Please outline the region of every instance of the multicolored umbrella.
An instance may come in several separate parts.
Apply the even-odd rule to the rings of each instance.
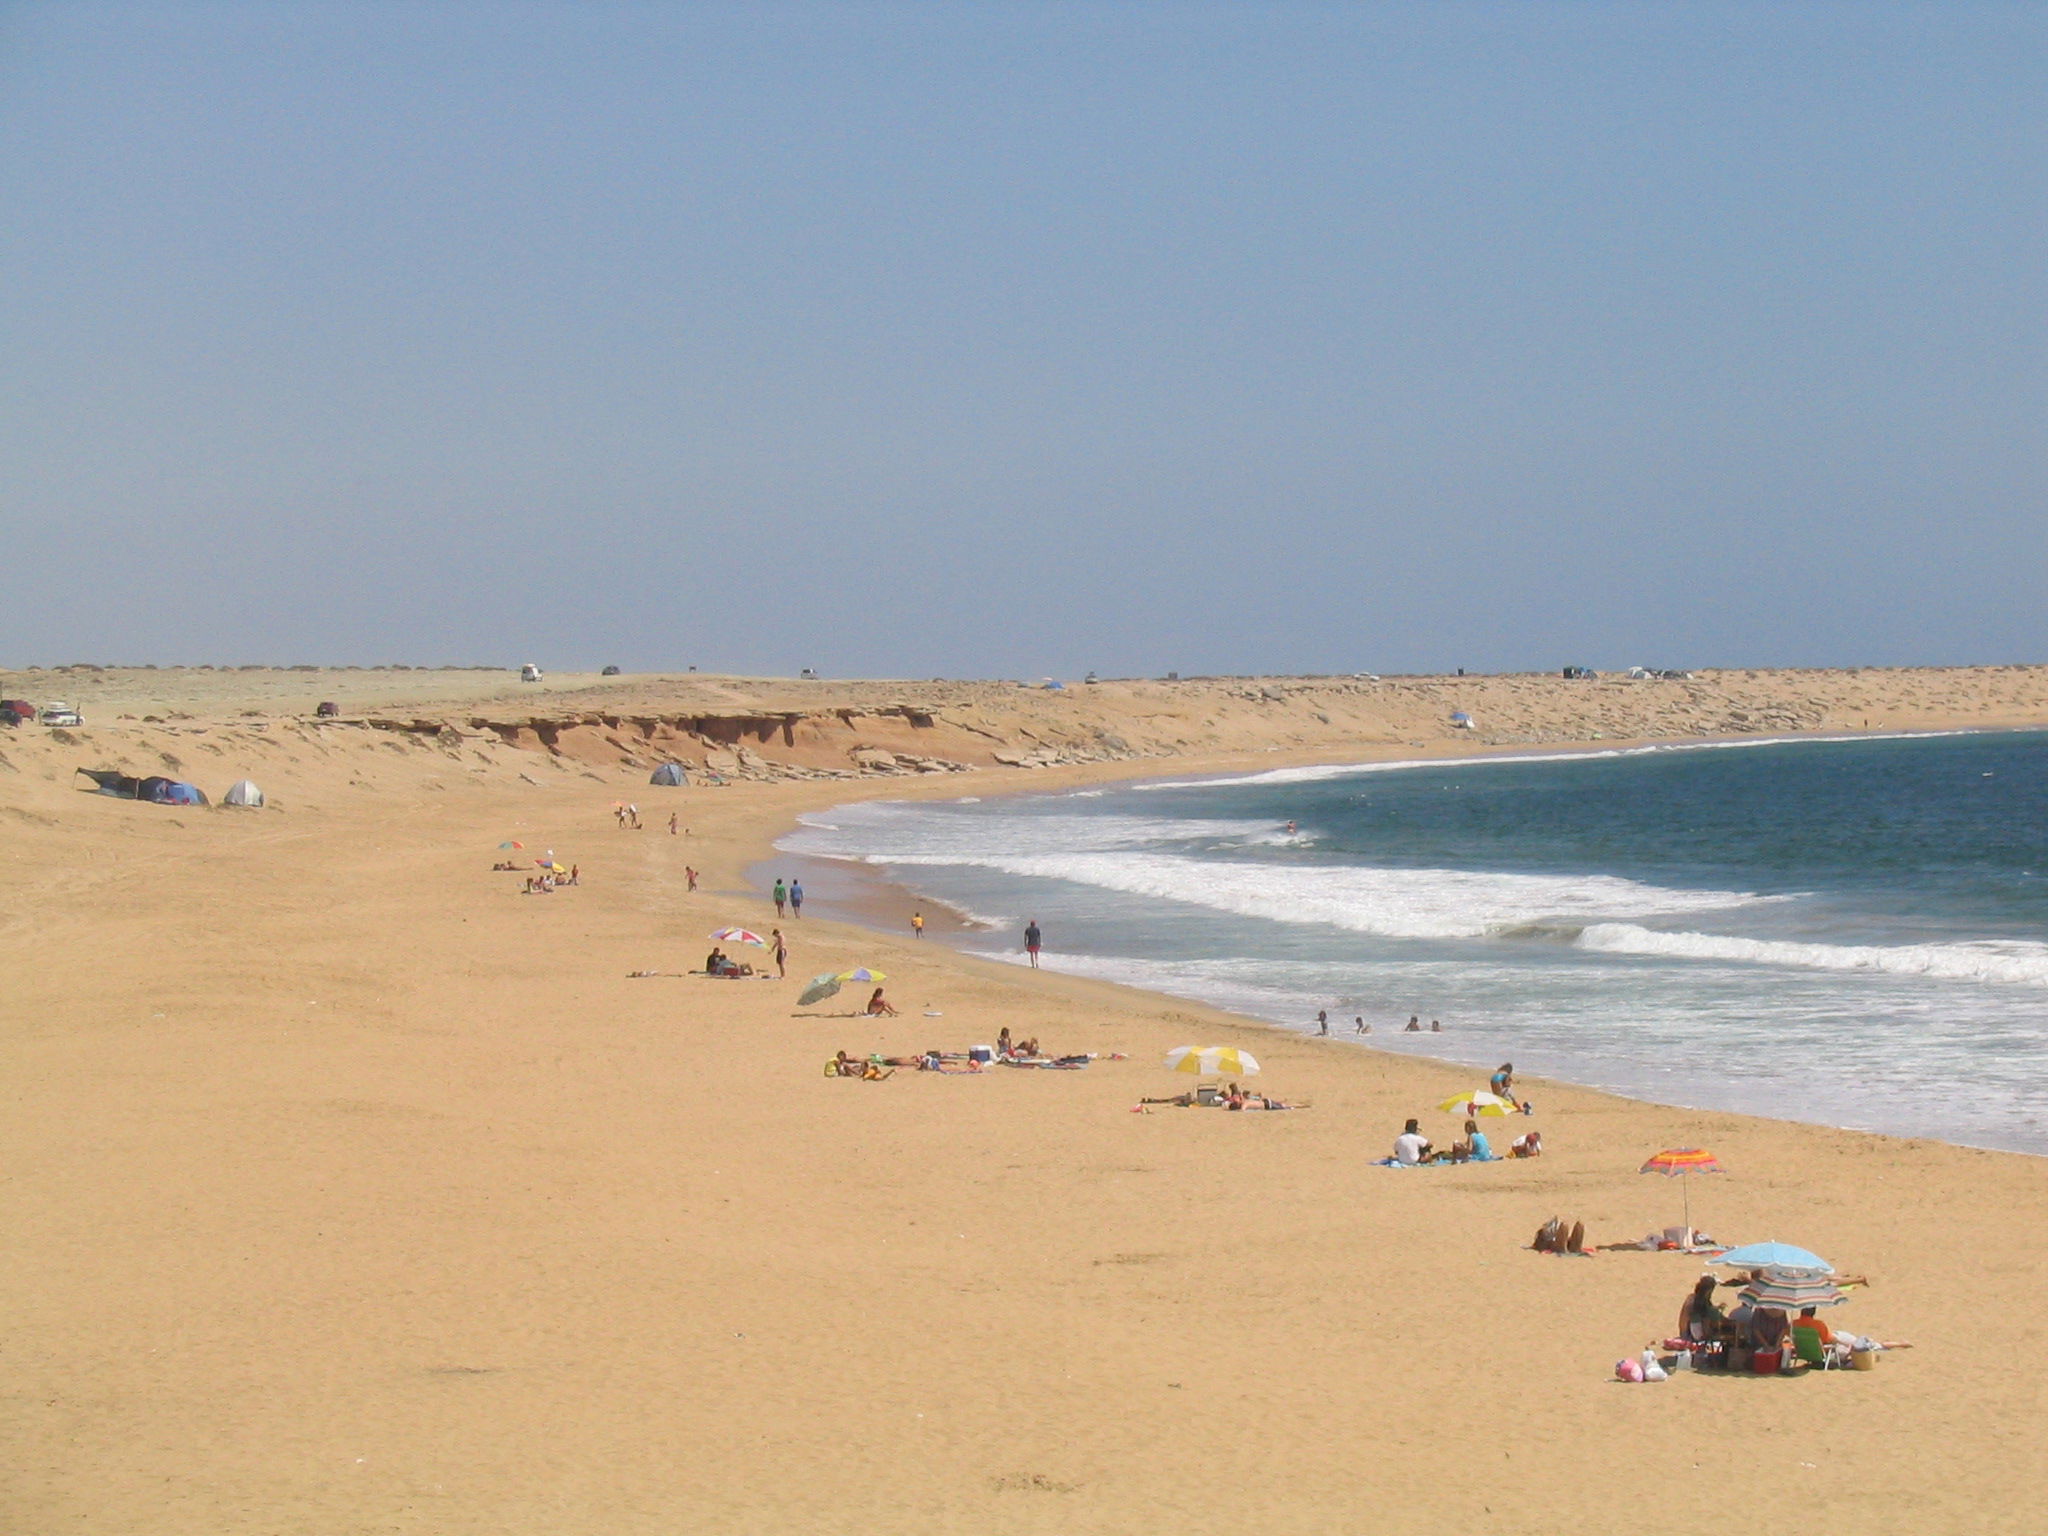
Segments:
[[[1725,1172],[1714,1156],[1703,1149],[1666,1149],[1654,1155],[1641,1166],[1639,1173],[1657,1173],[1675,1177],[1697,1174]],[[1689,1184],[1684,1186],[1684,1220],[1688,1235],[1691,1231],[1689,1209]]]
[[[836,979],[842,983],[860,983],[869,982],[880,983],[887,979],[885,973],[865,967],[859,967],[836,974]]]
[[[1207,1076],[1231,1075],[1236,1076],[1256,1075],[1261,1069],[1252,1053],[1235,1047],[1217,1046],[1205,1047],[1183,1046],[1168,1052],[1164,1064],[1171,1070]]]
[[[1805,1271],[1768,1266],[1761,1269],[1762,1278],[1753,1280],[1741,1290],[1740,1295],[1755,1306],[1780,1309],[1795,1314],[1804,1309],[1837,1305],[1849,1299],[1831,1280]]]
[[[524,848],[523,842],[515,840],[501,842],[498,847],[501,851],[506,850],[520,850]]]
[[[749,945],[760,947],[765,946],[765,940],[756,933],[741,927],[726,927],[712,932],[709,936],[713,941]]]
[[[1469,1117],[1484,1116],[1505,1116],[1520,1113],[1517,1105],[1490,1092],[1476,1091],[1466,1094],[1456,1095],[1436,1106],[1439,1111],[1452,1114],[1462,1114]]]

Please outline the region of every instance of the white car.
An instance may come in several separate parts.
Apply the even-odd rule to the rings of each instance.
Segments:
[[[53,701],[42,709],[38,718],[42,725],[54,727],[81,727],[84,722],[81,714],[66,703]]]

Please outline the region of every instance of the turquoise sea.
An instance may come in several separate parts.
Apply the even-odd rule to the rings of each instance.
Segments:
[[[1373,1046],[1590,1084],[1665,1102],[1736,1110],[2042,1153],[2048,1141],[2048,732],[1723,745],[1301,769],[979,801],[856,804],[813,815],[780,846],[791,852],[864,864],[983,923],[968,948],[1017,959],[1025,920],[1040,921],[1050,966],[1189,996],[1302,1030],[1325,1008],[1342,1036],[1363,1016]],[[1402,1034],[1410,1014],[1443,1021],[1443,1034]]]

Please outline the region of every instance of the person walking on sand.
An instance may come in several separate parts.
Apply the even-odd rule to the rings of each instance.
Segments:
[[[1042,942],[1042,933],[1034,918],[1028,922],[1024,934],[1025,944],[1031,968],[1040,968],[1040,954]]]
[[[785,916],[789,897],[788,889],[784,881],[778,877],[773,886],[771,893],[771,897],[777,912],[778,918]]]
[[[921,939],[924,931],[925,922],[921,911],[914,911],[911,920],[911,927],[915,938]]]
[[[673,836],[677,835],[678,827],[678,814],[672,812],[668,822],[668,831],[669,835]]]
[[[685,872],[687,891],[694,894],[698,887],[698,873],[693,867],[686,865]]]
[[[771,930],[773,960],[776,966],[778,979],[786,979],[787,945],[781,929],[778,927]]]
[[[789,899],[793,917],[801,918],[804,895],[800,880],[792,880],[789,889]]]
[[[1326,1010],[1319,1010],[1317,1015],[1318,1031],[1318,1036],[1327,1036],[1329,1032],[1328,1015]]]

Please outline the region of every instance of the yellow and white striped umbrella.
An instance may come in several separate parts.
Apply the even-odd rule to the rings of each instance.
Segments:
[[[1469,1093],[1456,1095],[1436,1106],[1440,1112],[1470,1116],[1506,1116],[1520,1113],[1518,1106],[1488,1091],[1474,1091]]]
[[[1229,1075],[1246,1076],[1257,1074],[1261,1068],[1252,1053],[1235,1047],[1219,1046],[1204,1047],[1182,1046],[1167,1053],[1164,1064],[1171,1070],[1207,1076]]]

